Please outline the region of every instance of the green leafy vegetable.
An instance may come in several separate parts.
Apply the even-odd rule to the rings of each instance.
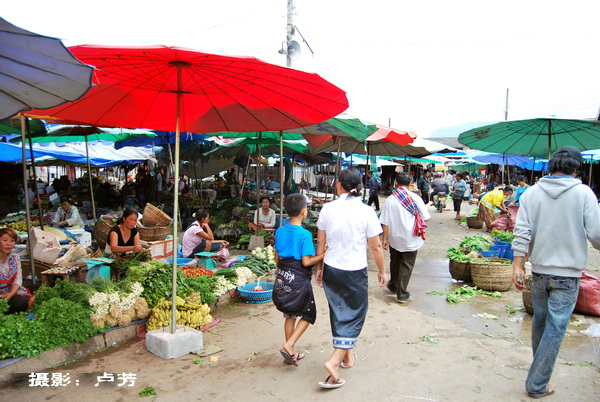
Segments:
[[[511,243],[512,243],[515,237],[515,236],[512,232],[501,230],[493,230],[492,233],[492,237],[500,241]]]
[[[139,394],[140,397],[152,396],[156,395],[156,391],[154,387],[150,386],[148,386],[142,390]]]

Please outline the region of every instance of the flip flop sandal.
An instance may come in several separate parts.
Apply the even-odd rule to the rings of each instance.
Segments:
[[[305,354],[297,353],[293,356],[292,356],[295,361],[297,362],[301,360],[305,357]]]
[[[328,389],[333,389],[340,388],[345,385],[345,380],[339,378],[333,382],[329,382],[330,378],[331,380],[331,375],[329,375],[324,382],[320,382],[318,383],[321,388]]]
[[[355,365],[353,364],[350,366],[346,365],[342,359],[342,362],[340,364],[341,367],[347,369],[349,369],[353,367]],[[353,352],[354,358],[354,362],[356,363],[357,358],[358,358],[356,353]]]
[[[286,363],[291,365],[298,366],[297,362],[294,359],[290,354],[283,349],[281,349],[280,352],[284,359]]]
[[[556,389],[550,390],[549,387],[546,387],[546,388],[545,392],[537,394],[528,393],[528,395],[529,397],[537,399],[537,398],[541,398],[554,394],[555,390]]]

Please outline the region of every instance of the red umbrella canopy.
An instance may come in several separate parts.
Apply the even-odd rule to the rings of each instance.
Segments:
[[[27,113],[32,115],[100,126],[138,128],[173,131],[176,125],[176,117],[180,116],[180,128],[181,132],[254,131],[283,130],[320,123],[344,111],[349,105],[344,91],[317,75],[267,63],[254,58],[215,55],[184,48],[161,46],[139,47],[112,47],[89,45],[68,48],[78,59],[97,68],[94,77],[94,86],[82,99],[47,110]],[[179,95],[182,100],[179,110],[177,99]]]
[[[379,128],[372,135],[368,137],[367,141],[385,141],[394,143],[402,146],[407,145],[413,142],[417,137],[415,133],[413,132],[397,130],[392,128],[380,125],[375,125]]]

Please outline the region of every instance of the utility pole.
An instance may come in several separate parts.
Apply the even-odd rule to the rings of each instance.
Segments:
[[[293,8],[294,10],[293,0],[287,0],[287,27],[286,42],[288,47],[293,38],[294,29],[293,20]],[[292,60],[290,57],[289,53],[286,48],[286,66],[290,68],[292,64]]]
[[[506,97],[505,110],[504,114],[505,120],[506,121],[508,120],[508,116],[509,98],[509,90],[507,87],[506,93]]]

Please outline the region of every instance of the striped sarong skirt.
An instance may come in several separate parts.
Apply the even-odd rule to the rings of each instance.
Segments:
[[[335,268],[325,264],[323,274],[323,280],[325,293],[328,301],[333,340],[333,347],[337,349],[351,349],[355,347],[357,339],[361,331],[365,321],[368,309],[368,276],[366,268],[355,271],[347,271]]]

